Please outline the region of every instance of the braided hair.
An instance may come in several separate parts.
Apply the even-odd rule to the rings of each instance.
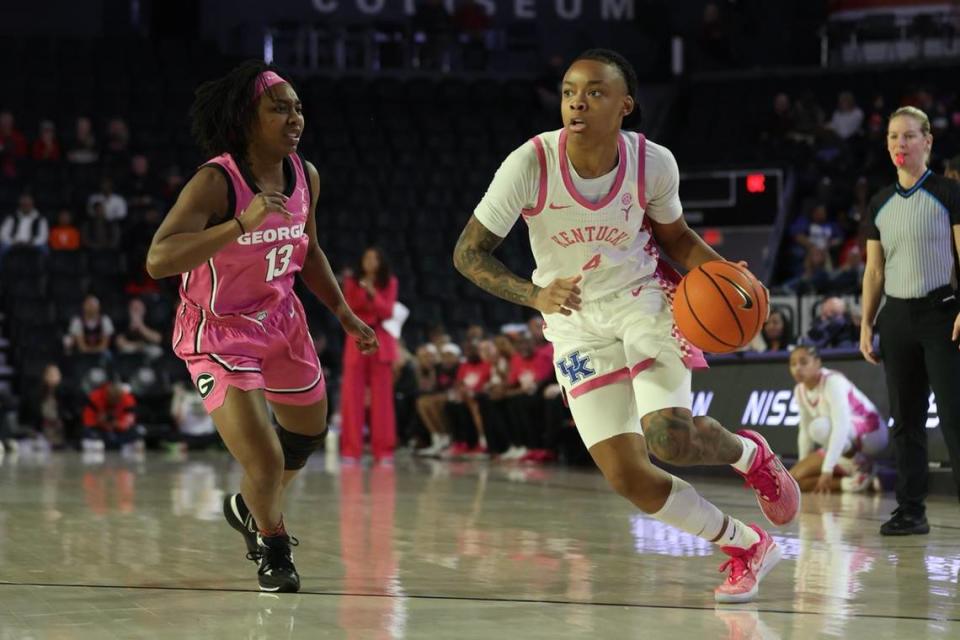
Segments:
[[[239,65],[222,77],[205,82],[199,86],[195,93],[195,98],[190,110],[191,132],[195,140],[205,153],[211,156],[229,153],[238,159],[245,159],[251,133],[257,118],[257,102],[254,98],[255,92],[255,83],[263,72],[272,71],[289,83],[289,79],[276,67],[257,60],[250,60]],[[264,93],[277,99],[272,87],[262,87]]]
[[[632,112],[623,118],[622,129],[634,130],[639,127],[642,117],[638,96],[638,78],[635,68],[625,57],[613,50],[602,48],[594,48],[585,51],[576,57],[573,62],[584,60],[596,61],[616,67],[625,81],[628,95],[634,99],[635,106]]]

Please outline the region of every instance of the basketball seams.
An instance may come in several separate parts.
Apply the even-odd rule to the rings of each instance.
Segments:
[[[726,346],[734,348],[737,346],[729,343],[713,334],[704,324],[699,318],[694,310],[689,296],[687,290],[687,280],[685,277],[681,282],[683,290],[683,297],[691,316],[697,323],[704,332],[719,343]]]
[[[743,343],[745,337],[745,333],[738,314],[729,301],[720,286],[706,270],[701,265],[696,268],[702,275],[706,277],[715,288],[724,302],[735,322],[740,333],[740,339],[737,344],[731,344],[728,346],[737,347]],[[721,340],[725,345],[730,343]]]

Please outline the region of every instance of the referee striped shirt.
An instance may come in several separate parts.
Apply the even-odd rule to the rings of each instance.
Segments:
[[[949,179],[928,170],[911,189],[903,189],[898,182],[883,189],[872,198],[869,207],[868,239],[881,241],[885,260],[884,279],[884,293],[891,297],[907,299],[924,297],[930,291],[949,284],[955,284],[955,256],[952,226],[960,224],[960,185]]]

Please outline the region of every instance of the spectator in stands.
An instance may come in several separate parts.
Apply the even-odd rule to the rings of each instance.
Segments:
[[[426,456],[437,456],[451,444],[450,426],[446,410],[447,401],[452,395],[461,359],[461,350],[456,344],[446,343],[439,351],[439,362],[436,367],[434,392],[421,395],[418,399],[417,406],[418,414],[431,435],[431,445],[417,453]]]
[[[501,459],[543,462],[553,458],[554,453],[545,447],[544,434],[544,401],[542,395],[545,386],[555,380],[552,361],[543,359],[535,350],[533,341],[529,335],[520,335],[514,341],[515,351],[512,355],[508,377],[500,384],[491,386],[489,390],[489,402],[483,403],[487,420],[490,452],[503,453]]]
[[[98,201],[93,203],[90,217],[83,224],[81,236],[84,248],[97,251],[102,250],[114,250],[119,248],[121,239],[120,228],[117,223],[107,218],[103,202]]]
[[[945,169],[944,176],[955,181],[960,181],[960,153],[945,161]]]
[[[851,314],[847,311],[847,304],[841,297],[828,297],[821,304],[819,313],[807,335],[808,341],[819,349],[840,348],[848,347],[855,348],[859,345],[860,330]]]
[[[174,437],[174,441],[181,450],[203,450],[209,447],[218,447],[221,441],[217,433],[212,419],[205,409],[202,398],[193,386],[189,386],[181,382],[176,382],[172,387],[172,395],[170,409],[170,414],[177,431]]]
[[[32,246],[46,252],[49,233],[48,223],[35,207],[33,197],[28,193],[21,193],[17,210],[12,214],[6,217],[0,227],[0,257],[12,247],[17,246]]]
[[[791,232],[796,243],[806,250],[815,247],[831,252],[839,248],[843,242],[842,231],[836,223],[830,220],[826,203],[818,203],[811,209],[809,217],[803,216],[797,219],[791,228]]]
[[[128,125],[122,118],[117,117],[111,119],[107,124],[103,162],[110,169],[117,172],[124,170],[129,165],[129,153],[128,149],[130,136]]]
[[[793,138],[795,134],[796,124],[793,109],[790,98],[786,93],[781,92],[774,96],[771,112],[767,116],[761,128],[760,139],[761,145],[767,154],[773,159],[786,159],[792,156]]]
[[[21,160],[29,155],[28,141],[25,136],[16,128],[14,116],[9,110],[0,111],[0,178],[13,180],[19,177]]]
[[[795,103],[794,108],[795,139],[806,144],[812,145],[816,138],[823,128],[825,116],[812,91],[805,91]]]
[[[113,222],[123,220],[127,215],[127,202],[122,196],[114,192],[113,180],[107,177],[102,179],[101,184],[100,191],[94,193],[89,196],[87,204],[87,210],[88,214],[93,215],[95,211],[95,205],[98,203],[102,204],[106,219]]]
[[[49,232],[49,245],[51,250],[56,251],[74,251],[80,249],[81,239],[81,235],[80,231],[73,223],[73,219],[72,212],[68,209],[64,208],[59,211],[57,219],[57,224],[52,227]]]
[[[396,442],[396,426],[393,385],[393,364],[397,357],[397,339],[383,327],[383,323],[391,318],[397,301],[398,281],[392,274],[385,253],[376,246],[365,250],[354,274],[344,278],[343,296],[352,311],[375,331],[380,347],[376,353],[369,355],[362,354],[354,340],[347,340],[344,346],[341,391],[341,407],[342,429],[340,441],[342,456],[351,459],[359,459],[363,452],[363,427],[366,411],[366,399],[369,392],[371,444],[375,461],[391,461]]]
[[[849,91],[842,91],[838,97],[837,106],[826,126],[840,138],[846,140],[860,133],[864,118],[864,113],[856,103],[853,93]]]
[[[81,165],[96,163],[99,159],[99,152],[96,139],[93,133],[92,123],[89,117],[77,117],[75,128],[74,136],[67,154],[67,160],[71,163]]]
[[[537,315],[530,318],[527,323],[528,332],[535,351],[539,357],[544,358],[549,362],[552,362],[553,354],[553,345],[544,336],[543,330],[545,321],[542,316]]]
[[[113,323],[110,317],[101,312],[99,299],[91,294],[86,296],[83,302],[82,313],[71,320],[68,335],[65,339],[65,350],[69,353],[74,352],[84,354],[108,354],[111,341],[115,332]]]
[[[841,254],[841,260],[839,268],[835,271],[832,277],[831,288],[834,293],[841,294],[858,294],[861,289],[865,266],[865,255],[860,245],[854,239]]]
[[[480,402],[485,393],[492,374],[492,363],[481,358],[478,341],[467,341],[464,346],[464,359],[460,362],[452,395],[446,408],[451,428],[453,444],[444,457],[474,456],[478,457],[487,455],[487,444],[482,416],[480,410]]]
[[[789,294],[801,294],[825,291],[831,281],[833,270],[829,255],[825,250],[815,246],[810,246],[807,251],[804,259],[802,272],[797,276],[785,282],[777,288],[778,291]]]
[[[134,211],[144,210],[155,205],[162,188],[156,176],[152,173],[148,157],[143,154],[136,154],[131,157],[130,172],[122,188],[130,209]]]
[[[56,137],[56,128],[53,122],[49,120],[44,120],[40,122],[38,138],[34,141],[31,155],[34,161],[39,162],[59,162],[61,159],[61,149]]]
[[[772,309],[760,333],[751,344],[751,350],[762,352],[785,352],[794,342],[793,330],[789,318],[781,311],[777,309]]]
[[[144,444],[141,433],[136,423],[136,399],[122,381],[114,379],[93,390],[88,396],[86,406],[83,410],[82,421],[84,426],[83,441],[84,450],[118,449],[144,451]]]
[[[139,298],[132,298],[128,304],[128,322],[126,327],[116,335],[116,350],[121,353],[139,353],[151,360],[158,358],[164,353],[161,344],[163,337],[161,333],[147,326],[145,319],[147,309],[144,301]]]
[[[58,450],[64,446],[76,421],[76,400],[68,387],[62,383],[62,375],[58,365],[49,362],[44,369],[40,383],[25,394],[26,398],[21,408],[21,423],[29,426],[44,437],[51,447]]]

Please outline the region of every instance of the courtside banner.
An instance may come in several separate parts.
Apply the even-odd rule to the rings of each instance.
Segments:
[[[796,457],[799,413],[793,397],[794,382],[789,373],[786,354],[782,358],[757,360],[737,359],[711,360],[709,369],[696,371],[693,376],[693,415],[709,414],[730,430],[745,428],[754,429],[765,437],[777,452],[790,457]],[[861,358],[834,357],[824,354],[823,365],[843,373],[872,400],[885,418],[889,418],[889,405],[882,367],[873,366]],[[946,462],[949,457],[940,429],[934,399],[931,393],[927,424],[929,443],[929,461],[934,462]]]

